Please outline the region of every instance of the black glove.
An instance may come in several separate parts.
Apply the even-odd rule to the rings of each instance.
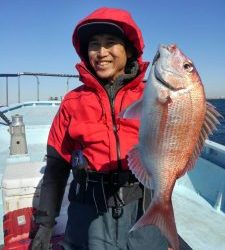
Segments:
[[[49,250],[50,246],[50,241],[52,234],[53,228],[51,227],[47,227],[40,225],[40,226],[37,232],[35,237],[32,242],[32,245],[31,250]]]

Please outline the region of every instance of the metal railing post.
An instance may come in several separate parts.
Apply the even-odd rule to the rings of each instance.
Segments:
[[[34,75],[36,77],[37,81],[37,101],[40,101],[40,88],[39,90],[40,86],[40,82],[38,76]]]
[[[71,77],[68,77],[67,80],[66,85],[67,83],[66,92],[70,91],[69,90],[69,81]]]
[[[6,106],[8,106],[9,102],[9,97],[8,94],[9,96],[8,87],[8,76],[6,76]]]
[[[20,76],[18,76],[18,102],[19,104],[21,100],[20,91]]]

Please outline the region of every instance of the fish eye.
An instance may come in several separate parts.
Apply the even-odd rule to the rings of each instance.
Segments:
[[[193,65],[190,63],[189,62],[185,62],[183,66],[183,67],[187,72],[191,72],[193,69]]]

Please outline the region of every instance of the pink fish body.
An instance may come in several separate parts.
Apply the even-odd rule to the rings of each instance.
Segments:
[[[132,230],[151,224],[158,226],[164,235],[166,236],[174,250],[179,250],[179,244],[171,199],[172,193],[176,180],[192,168],[203,146],[205,140],[219,122],[217,118],[220,116],[213,106],[207,103],[202,83],[197,71],[190,59],[186,57],[176,45],[161,45],[154,59],[142,99],[136,102],[126,109],[123,113],[123,118],[138,118],[141,122],[139,134],[139,144],[134,147],[128,154],[128,159],[129,167],[142,184],[150,189],[154,189],[154,193],[152,201],[145,213],[133,227]]]

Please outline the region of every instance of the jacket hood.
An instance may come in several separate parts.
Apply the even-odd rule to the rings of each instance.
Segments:
[[[139,62],[143,61],[141,56],[143,52],[144,44],[142,33],[138,26],[137,25],[134,21],[131,15],[128,11],[120,9],[115,8],[111,8],[103,7],[96,10],[89,15],[85,18],[80,21],[75,28],[74,33],[73,31],[72,41],[78,55],[80,56],[81,60],[87,63],[85,57],[84,53],[82,51],[82,45],[80,42],[78,34],[79,27],[80,27],[86,24],[95,22],[113,23],[117,25],[123,30],[125,38],[133,45],[136,50],[137,54],[137,61]]]

